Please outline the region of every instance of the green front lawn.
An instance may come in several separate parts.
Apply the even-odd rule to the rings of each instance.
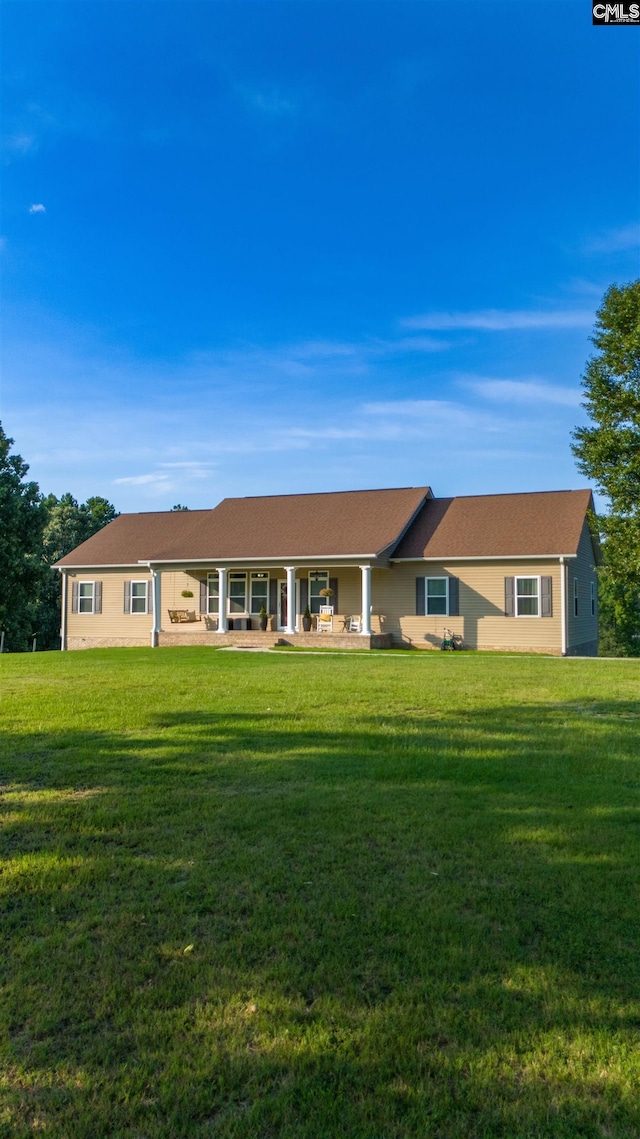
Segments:
[[[187,648],[5,656],[0,661],[0,781],[3,785],[0,1135],[138,1139],[398,1137],[640,1137],[640,664],[633,661],[587,661],[436,653],[365,656],[227,653]]]

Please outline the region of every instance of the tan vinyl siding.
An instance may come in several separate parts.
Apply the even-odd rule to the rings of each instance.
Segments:
[[[585,519],[576,557],[568,562],[568,652],[595,655],[597,651],[598,625],[597,580],[593,547],[587,521]],[[595,615],[591,615],[591,586],[594,582],[596,600]],[[574,599],[574,578],[578,584],[578,617],[575,616]]]
[[[391,633],[395,643],[404,643],[416,648],[439,648],[445,627],[460,635],[468,648],[537,652],[561,654],[560,589],[560,567],[558,561],[523,560],[519,562],[479,562],[405,563],[395,564],[390,571],[373,571],[373,606],[382,632]],[[508,576],[547,576],[552,576],[552,617],[508,617],[504,616],[505,594],[504,579]],[[459,616],[416,616],[416,577],[421,576],[437,577],[446,575],[456,576],[459,580]]]
[[[91,647],[92,640],[111,641],[126,645],[149,645],[154,614],[133,614],[124,612],[124,581],[152,581],[148,570],[134,567],[126,570],[97,569],[92,571],[67,572],[67,629],[68,647]],[[102,610],[101,614],[72,613],[72,583],[102,581]]]

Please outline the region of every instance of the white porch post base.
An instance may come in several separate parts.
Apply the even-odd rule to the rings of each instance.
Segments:
[[[219,635],[228,633],[227,609],[227,567],[217,567],[217,571],[219,580],[218,607],[218,626],[216,631]]]
[[[284,631],[289,634],[295,633],[295,567],[289,566],[283,568],[285,568],[287,584],[287,620],[286,627]]]
[[[371,566],[367,565],[360,567],[362,576],[362,624],[361,635],[366,636],[371,636]]]

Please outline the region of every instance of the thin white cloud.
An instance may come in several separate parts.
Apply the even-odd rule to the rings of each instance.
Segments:
[[[157,472],[134,476],[119,477],[113,480],[114,485],[134,485],[138,486],[162,483],[165,487],[169,480],[168,474]]]
[[[594,315],[592,310],[506,310],[488,309],[469,312],[433,312],[407,318],[401,321],[402,326],[409,329],[442,331],[451,330],[468,330],[503,331],[541,329],[563,329],[592,327]]]
[[[259,89],[243,84],[235,84],[235,91],[247,105],[267,117],[278,118],[290,118],[297,114],[297,106],[291,99],[281,94],[275,87],[268,90]]]
[[[611,229],[589,239],[583,245],[583,253],[611,253],[629,251],[637,248],[640,244],[640,223],[635,222],[625,226]]]
[[[33,203],[29,208],[29,213],[34,214],[42,213],[46,213],[46,208],[44,204],[40,203]]]
[[[542,403],[576,407],[580,405],[582,394],[580,389],[554,385],[544,381],[534,380],[509,380],[485,378],[463,379],[463,383],[483,398],[492,401],[507,403],[534,404],[538,405]]]
[[[8,154],[20,155],[24,156],[37,149],[37,139],[31,134],[18,132],[10,135],[5,135],[2,140],[2,149]]]

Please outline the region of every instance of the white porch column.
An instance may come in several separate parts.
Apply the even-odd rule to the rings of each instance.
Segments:
[[[287,622],[285,632],[291,634],[295,632],[295,566],[285,566],[287,585]]]
[[[151,586],[152,590],[153,606],[153,621],[151,635],[151,647],[157,647],[159,638],[158,635],[161,630],[161,572],[150,567],[152,578]]]
[[[362,624],[361,635],[371,636],[371,565],[360,566],[362,577]]]
[[[561,653],[563,657],[567,655],[567,600],[566,596],[567,590],[567,580],[565,560],[564,557],[560,557],[560,589],[561,611]]]
[[[67,647],[66,643],[67,635],[67,574],[64,568],[61,572],[62,589],[61,606],[61,628],[60,632],[61,642],[61,650],[65,651]]]
[[[227,612],[227,567],[217,567],[216,570],[218,574],[219,582],[219,603],[218,624],[217,633],[224,634],[228,633]]]

